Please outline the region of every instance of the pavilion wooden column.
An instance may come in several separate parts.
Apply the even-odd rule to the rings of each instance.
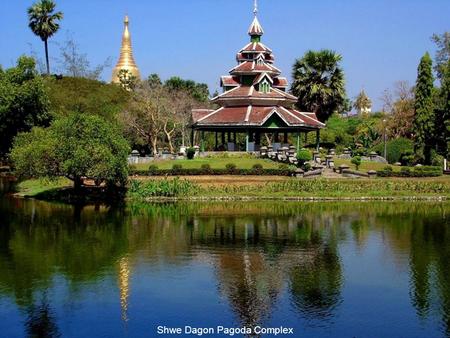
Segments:
[[[320,147],[320,130],[317,130],[316,133],[316,150],[318,151]]]
[[[245,144],[246,152],[250,151],[249,150],[249,139],[250,135],[249,131],[247,131],[245,140]]]
[[[194,147],[194,130],[192,127],[191,132],[191,140],[190,138],[191,147]]]
[[[287,144],[288,142],[288,134],[286,131],[284,134],[284,143]]]
[[[221,139],[222,146],[225,150],[225,132],[222,132]]]
[[[218,149],[218,134],[216,130],[215,135],[215,146],[214,150],[217,151]]]
[[[204,133],[206,132],[202,131],[201,132],[201,138],[200,147],[200,151],[203,152],[205,151],[204,137]]]
[[[296,139],[296,144],[297,154],[300,150],[301,146],[300,136],[300,132],[297,132],[296,137],[297,141]]]

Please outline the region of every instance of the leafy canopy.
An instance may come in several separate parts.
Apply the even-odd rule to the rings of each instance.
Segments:
[[[33,128],[32,132],[19,134],[15,139],[11,155],[17,175],[24,177],[53,177],[64,176],[74,181],[76,186],[80,184],[82,176],[99,182],[105,182],[110,186],[118,184],[124,186],[127,180],[128,172],[127,157],[130,150],[127,142],[121,135],[120,131],[112,124],[97,116],[82,114],[70,114],[72,115],[55,120],[49,128]]]
[[[348,108],[348,101],[345,88],[344,72],[340,64],[342,56],[330,50],[322,50],[320,51],[309,51],[301,58],[294,63],[292,72],[293,82],[291,90],[294,95],[298,97],[297,107],[302,110],[315,112],[320,121],[326,121],[334,112],[341,113]]]
[[[8,152],[14,137],[18,132],[28,131],[34,126],[47,126],[50,120],[50,115],[48,114],[49,102],[48,95],[43,80],[37,73],[35,66],[35,61],[31,58],[23,56],[18,59],[17,66],[6,70],[0,69],[0,156]]]
[[[423,159],[428,164],[431,159],[431,148],[433,144],[434,120],[433,91],[434,87],[433,82],[434,81],[432,71],[432,60],[428,52],[422,58],[419,65],[415,91],[415,113],[413,126],[415,137],[415,153],[418,159]]]
[[[29,26],[33,33],[41,38],[42,41],[47,41],[51,37],[58,31],[60,26],[58,21],[62,20],[63,16],[63,12],[58,12],[54,13],[56,5],[54,1],[50,0],[40,0],[32,5],[28,10]]]

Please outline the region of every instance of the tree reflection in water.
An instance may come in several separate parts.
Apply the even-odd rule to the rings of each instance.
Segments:
[[[124,323],[134,318],[129,303],[136,299],[130,296],[133,292],[132,275],[143,259],[151,267],[164,264],[183,266],[195,261],[213,267],[217,289],[230,305],[239,326],[263,325],[269,322],[280,300],[288,291],[288,297],[297,316],[314,325],[327,325],[337,317],[343,302],[342,293],[346,278],[339,245],[351,242],[362,252],[372,234],[381,234],[390,257],[404,265],[402,255],[408,252],[411,283],[410,288],[411,302],[421,317],[440,316],[443,333],[450,335],[450,237],[449,204],[403,203],[262,203],[194,203],[130,205],[123,209],[86,207],[79,210],[66,205],[0,198],[0,297],[13,299],[25,315],[25,330],[29,336],[58,336],[61,330],[56,326],[59,313],[54,310],[51,297],[41,296],[54,288],[55,277],[61,277],[69,284],[68,299],[76,299],[86,283],[101,285],[106,273],[116,277],[117,297]]]

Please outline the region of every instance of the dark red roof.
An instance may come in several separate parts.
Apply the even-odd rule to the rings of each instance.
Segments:
[[[288,127],[299,126],[318,128],[325,126],[320,122],[319,122],[313,113],[305,113],[279,106],[241,106],[237,107],[223,107],[211,112],[198,120],[195,120],[197,125],[202,126],[238,125],[243,126],[247,125],[258,126],[263,126],[272,115],[276,114],[285,122]]]

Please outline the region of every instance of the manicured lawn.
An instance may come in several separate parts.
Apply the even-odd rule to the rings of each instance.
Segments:
[[[401,166],[397,166],[375,162],[363,161],[360,166],[359,169],[361,171],[365,171],[374,170],[376,171],[384,169],[387,165],[392,167],[394,171],[399,171],[401,170]],[[344,164],[348,165],[351,169],[355,169],[355,165],[351,163],[351,160],[341,159],[335,159],[335,166],[337,167],[343,164]]]
[[[73,185],[73,182],[66,178],[58,178],[53,180],[45,179],[31,179],[20,182],[17,186],[17,195],[24,197],[34,197],[40,193],[55,189],[70,187]]]
[[[144,164],[136,165],[136,169],[140,170],[144,170],[148,169],[150,165],[156,165],[160,169],[171,169],[174,164],[180,165],[186,169],[200,168],[204,164],[208,164],[214,169],[224,169],[228,163],[232,163],[236,165],[238,169],[250,169],[256,164],[261,164],[263,168],[270,169],[275,169],[280,167],[280,163],[275,162],[270,160],[264,159],[241,157],[231,157],[227,158],[217,157],[213,157],[211,158],[197,158],[190,160],[165,160],[155,161],[148,164]]]

